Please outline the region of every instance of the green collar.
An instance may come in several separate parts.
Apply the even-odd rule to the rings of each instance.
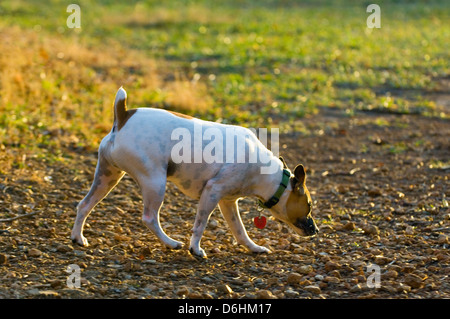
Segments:
[[[264,208],[270,208],[277,204],[286,188],[287,188],[288,184],[291,174],[290,170],[286,169],[283,169],[283,175],[282,180],[277,190],[273,196],[266,202],[264,203],[260,200],[258,200],[260,206]]]

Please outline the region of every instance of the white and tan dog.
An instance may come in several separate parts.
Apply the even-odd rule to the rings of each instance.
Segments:
[[[172,181],[184,194],[199,201],[190,244],[191,254],[201,257],[206,257],[204,250],[200,246],[200,241],[208,220],[214,209],[218,205],[236,240],[253,252],[270,252],[267,248],[255,244],[249,237],[241,220],[238,208],[238,198],[252,196],[259,198],[264,207],[269,209],[274,217],[289,224],[299,235],[310,236],[317,233],[318,229],[311,215],[311,199],[305,183],[306,175],[303,165],[296,165],[292,175],[281,157],[277,157],[263,145],[251,131],[242,127],[209,122],[165,110],[150,108],[126,109],[127,96],[124,89],[120,88],[116,95],[114,106],[114,123],[111,131],[102,141],[99,148],[97,165],[91,189],[77,207],[77,214],[71,237],[73,242],[85,246],[89,243],[83,235],[83,227],[90,212],[117,184],[126,173],[133,177],[142,191],[144,208],[142,221],[169,248],[178,249],[182,247],[182,243],[171,238],[160,227],[159,212],[163,202],[167,180]],[[200,126],[203,130],[208,127],[234,141],[245,135],[244,146],[248,152],[245,156],[245,161],[234,161],[229,158],[212,162],[205,159],[198,160],[195,146],[188,150],[183,149],[184,162],[174,156],[174,150],[180,142],[174,136],[174,132],[181,129],[195,137],[195,130]],[[274,168],[270,174],[261,172],[267,164],[249,160],[255,152],[269,159],[269,164]],[[193,161],[185,160],[192,157]],[[201,144],[204,151],[205,145]]]

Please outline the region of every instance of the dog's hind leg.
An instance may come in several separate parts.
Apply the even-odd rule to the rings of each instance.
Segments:
[[[83,235],[83,230],[86,219],[92,210],[117,184],[126,173],[110,164],[99,152],[99,158],[97,164],[93,183],[88,193],[81,202],[77,205],[77,216],[72,230],[71,237],[72,241],[86,247],[89,243]]]
[[[144,210],[142,218],[143,222],[158,238],[166,247],[173,249],[179,249],[183,247],[183,243],[170,238],[161,227],[159,215],[161,206],[162,206],[165,192],[166,182],[166,177],[165,172],[158,173],[154,171],[152,173],[152,178],[139,178],[138,182],[142,190],[144,205]]]

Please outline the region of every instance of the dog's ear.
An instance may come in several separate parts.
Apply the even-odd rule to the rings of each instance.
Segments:
[[[279,156],[279,159],[282,161],[283,165],[283,169],[288,169],[288,167],[283,157],[281,156]]]
[[[300,191],[300,187],[304,186],[306,182],[306,172],[304,166],[301,164],[300,164],[296,166],[294,170],[294,177],[292,181],[292,186],[294,190],[299,191]]]

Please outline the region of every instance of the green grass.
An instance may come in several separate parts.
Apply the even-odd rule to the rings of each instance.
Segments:
[[[284,129],[296,129],[295,119],[318,112],[322,108],[340,108],[350,114],[362,110],[447,117],[442,107],[428,97],[449,73],[450,6],[448,1],[377,1],[381,8],[381,29],[368,29],[366,7],[371,2],[351,1],[273,1],[265,0],[191,1],[183,0],[159,1],[80,1],[82,30],[68,29],[66,25],[68,3],[63,1],[5,0],[0,3],[0,29],[7,30],[13,26],[19,26],[25,36],[31,33],[36,38],[36,59],[31,52],[28,59],[34,61],[31,70],[37,75],[27,80],[35,83],[44,97],[37,99],[25,89],[18,97],[7,84],[12,79],[0,81],[0,93],[6,96],[0,109],[8,114],[0,117],[0,127],[6,135],[20,135],[32,127],[40,143],[47,143],[54,129],[62,129],[77,136],[75,143],[96,145],[111,121],[111,104],[116,88],[124,82],[133,107],[148,106],[172,108],[201,116],[207,119],[250,126],[275,126]],[[52,51],[53,44],[59,42],[61,52],[68,43],[81,47],[86,59],[72,57],[79,73],[76,77],[64,68],[71,59],[61,58],[61,64],[46,65],[42,54],[50,54],[50,62],[60,51]],[[62,100],[53,111],[42,105],[53,99]],[[126,63],[114,63],[129,56],[139,55],[136,64],[131,57]],[[26,137],[22,140],[16,136],[16,143],[26,143]],[[40,76],[41,72],[48,72],[46,77]],[[149,81],[155,74],[159,79]]]

